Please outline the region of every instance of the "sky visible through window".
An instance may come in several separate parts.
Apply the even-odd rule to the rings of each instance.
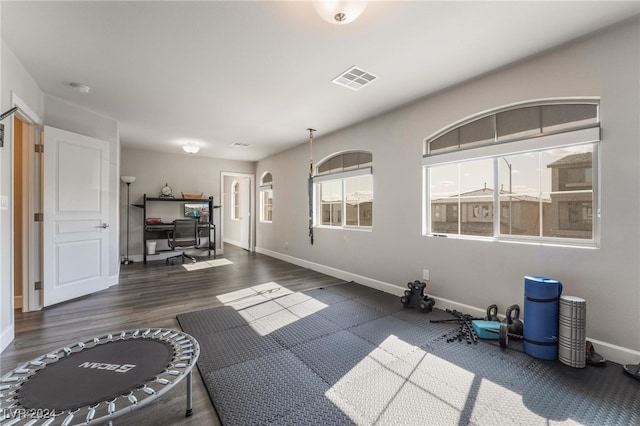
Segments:
[[[577,146],[506,156],[498,158],[499,174],[499,185],[503,191],[522,194],[524,193],[535,194],[552,192],[552,169],[548,165],[573,154],[579,154],[593,151],[593,144],[586,144]],[[439,166],[430,167],[430,177],[431,199],[442,198],[479,190],[485,187],[494,190],[494,180],[493,159],[484,159]]]

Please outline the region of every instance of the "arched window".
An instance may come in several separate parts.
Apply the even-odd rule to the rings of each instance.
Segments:
[[[373,192],[372,153],[363,151],[349,151],[330,156],[317,165],[314,181],[316,192],[316,225],[350,228],[371,228],[373,223]]]
[[[430,155],[504,142],[511,142],[524,139],[594,127],[599,126],[598,103],[593,100],[582,100],[580,101],[563,101],[531,102],[506,107],[487,114],[477,115],[456,123],[428,138],[425,142],[425,154]]]
[[[270,172],[266,172],[261,176],[260,187],[260,203],[261,207],[260,214],[260,221],[264,223],[271,223],[273,218],[272,219],[273,200],[272,175]]]
[[[231,220],[240,220],[239,189],[239,181],[234,180],[231,185]]]
[[[334,174],[346,171],[368,168],[371,168],[372,164],[372,155],[370,152],[360,151],[352,151],[336,154],[324,160],[317,165],[317,171],[316,176],[320,176],[330,174]]]
[[[423,160],[427,206],[425,229],[427,235],[476,237],[531,242],[594,246],[598,244],[598,186],[597,163],[600,140],[598,99],[578,99],[528,102],[499,109],[459,121],[426,139]]]

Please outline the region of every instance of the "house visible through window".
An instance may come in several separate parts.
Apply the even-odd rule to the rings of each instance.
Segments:
[[[316,224],[330,227],[361,228],[371,228],[373,224],[373,194],[372,153],[360,151],[353,151],[334,155],[320,163],[317,167],[317,174],[314,180],[316,188]]]
[[[598,104],[570,104],[553,103],[549,105],[528,105],[498,112],[480,119],[473,119],[425,141],[425,154],[423,161],[426,173],[427,222],[425,228],[428,234],[458,236],[504,238],[524,241],[559,242],[568,244],[593,245],[597,244],[597,188],[597,161],[599,146]],[[507,139],[509,143],[500,143]]]
[[[260,203],[261,207],[260,214],[260,221],[264,223],[271,223],[273,219],[272,217],[273,201],[272,174],[269,172],[265,172],[262,177],[260,184]]]

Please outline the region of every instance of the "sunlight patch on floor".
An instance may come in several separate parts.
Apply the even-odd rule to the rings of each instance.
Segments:
[[[224,294],[217,296],[218,300],[225,305],[234,307],[255,331],[261,335],[267,335],[300,319],[313,314],[329,306],[303,293],[293,292],[275,282],[266,283]]]
[[[219,259],[215,259],[211,260],[201,261],[194,263],[183,264],[182,267],[188,271],[195,271],[215,267],[232,264],[234,263],[224,258]]]
[[[488,395],[491,401],[496,397],[495,384],[483,379],[476,385],[476,375],[454,364],[394,336],[390,335],[328,390],[324,395],[356,423],[364,421],[373,424],[393,424],[399,422],[406,424],[420,424],[430,417],[446,424],[458,424],[465,409],[472,410],[472,417],[485,414],[485,409],[475,412],[477,399],[480,395]]]

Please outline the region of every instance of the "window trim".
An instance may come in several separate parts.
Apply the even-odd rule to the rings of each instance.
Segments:
[[[271,172],[267,171],[266,171],[261,175],[260,182],[260,187],[262,188],[267,186],[271,187],[272,185],[273,180],[273,176]],[[270,175],[271,179],[271,180],[266,183],[265,182],[264,180],[267,175]]]
[[[371,167],[373,163],[373,156],[372,152],[363,150],[345,150],[343,151],[337,152],[324,158],[317,163],[315,167],[315,176],[327,176],[340,173]],[[326,164],[337,158],[342,158],[344,161],[344,157],[350,154],[364,154],[370,157],[370,161],[368,161],[361,163],[359,162],[351,166],[347,166],[347,170],[344,170],[344,163],[341,168],[342,170],[333,172],[329,171],[321,171],[320,169]]]
[[[600,134],[600,126],[588,128],[519,140],[507,144],[501,143],[488,145],[471,149],[453,151],[431,156],[423,156],[422,162],[423,174],[423,218],[422,235],[429,237],[447,237],[457,239],[506,242],[541,245],[594,248],[600,248],[600,213],[601,209],[600,190],[600,169],[599,152],[601,139]],[[429,167],[440,166],[493,158],[495,162],[501,157],[522,154],[529,152],[538,152],[551,149],[586,144],[594,144],[593,157],[593,180],[598,184],[592,186],[593,199],[593,238],[588,240],[575,238],[500,234],[499,229],[500,214],[494,214],[494,236],[479,236],[460,234],[443,234],[431,232],[431,207],[429,190],[430,186],[429,177]],[[500,206],[499,197],[499,191],[494,191],[494,209]],[[494,179],[498,178],[494,165]]]
[[[269,170],[263,172],[260,178],[260,183],[259,192],[260,190],[259,205],[260,210],[259,219],[259,223],[273,223],[273,210],[271,210],[272,217],[271,220],[266,220],[264,217],[264,198],[265,192],[269,191],[271,194],[272,205],[271,206],[273,209],[273,175]],[[265,183],[265,177],[269,176],[270,180]]]
[[[343,210],[341,220],[343,224],[339,226],[333,225],[325,225],[318,222],[318,213],[314,210],[314,227],[326,229],[341,230],[357,231],[366,232],[372,232],[374,226],[372,221],[372,226],[354,225],[347,225],[345,216],[346,214],[346,209],[344,208],[346,201],[344,197],[343,197],[342,202]],[[316,201],[319,199],[319,195],[316,196],[316,188],[314,183],[314,198]],[[342,184],[343,195],[344,195],[344,187],[345,183],[344,179],[341,180]],[[319,183],[325,183],[325,181]]]
[[[422,157],[422,166],[444,165],[450,163],[456,163],[466,161],[477,160],[499,156],[515,155],[543,149],[551,149],[559,147],[597,142],[601,141],[600,134],[600,127],[593,127],[574,131],[542,136],[505,143],[500,143],[478,147],[473,149],[461,150],[429,156]]]
[[[271,194],[272,205],[271,206],[273,210],[273,193],[272,185],[270,184],[268,185],[264,185],[260,187],[260,223],[273,223],[273,218],[272,216],[271,220],[266,220],[264,217],[264,197],[265,193],[270,192]],[[273,211],[272,209],[271,213],[273,217]]]
[[[368,175],[373,175],[372,166],[364,168],[331,174],[327,174],[313,177],[313,184],[329,181],[338,180],[343,180],[348,178],[361,176]]]
[[[371,232],[373,228],[373,219],[371,226],[355,225],[346,225],[346,202],[345,191],[346,179],[363,176],[373,176],[373,165],[360,168],[331,174],[325,174],[312,177],[313,185],[313,197],[314,201],[313,226],[326,229],[341,229],[361,231]],[[342,189],[342,210],[341,225],[325,225],[321,223],[319,216],[321,203],[320,197],[319,184],[330,182],[332,181],[340,181]],[[345,151],[348,152],[367,152],[365,151]],[[328,159],[333,158],[328,156]]]

